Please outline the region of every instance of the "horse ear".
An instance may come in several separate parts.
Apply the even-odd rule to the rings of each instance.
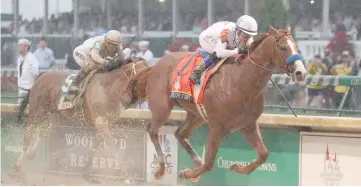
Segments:
[[[270,23],[269,27],[269,30],[270,34],[274,34],[278,32],[277,31]]]
[[[291,27],[289,23],[287,26],[287,30],[290,34],[291,32]]]

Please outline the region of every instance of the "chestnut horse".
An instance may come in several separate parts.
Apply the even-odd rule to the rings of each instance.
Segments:
[[[109,72],[103,73],[96,73],[89,82],[84,92],[82,101],[83,107],[79,107],[75,106],[71,108],[63,110],[58,110],[58,106],[60,98],[60,91],[65,79],[70,75],[66,72],[47,72],[39,76],[28,95],[21,103],[19,115],[20,120],[28,103],[29,105],[29,114],[27,128],[24,136],[23,147],[21,155],[18,159],[14,166],[15,170],[11,177],[16,176],[22,172],[20,172],[24,163],[25,157],[32,160],[36,154],[38,146],[41,140],[54,125],[56,125],[56,120],[60,118],[68,120],[74,124],[85,124],[93,128],[97,129],[102,138],[112,145],[113,138],[108,125],[114,124],[121,111],[124,110],[133,104],[131,93],[127,86],[132,77],[148,66],[145,61],[139,60],[125,64],[121,67]],[[83,116],[78,116],[79,108],[83,109]],[[32,139],[35,142],[31,145]],[[36,138],[34,139],[34,134]]]
[[[133,83],[130,87],[136,100],[143,100],[148,98],[149,107],[152,113],[152,118],[147,128],[150,138],[154,145],[158,155],[158,160],[159,166],[154,174],[156,179],[159,180],[165,175],[165,158],[159,143],[158,135],[159,129],[167,120],[174,106],[177,105],[186,111],[187,115],[185,122],[175,131],[175,135],[181,145],[191,157],[195,165],[194,169],[187,169],[179,172],[180,178],[191,178],[194,182],[198,181],[201,175],[211,170],[213,166],[219,146],[223,138],[234,131],[239,131],[245,136],[248,141],[256,150],[259,158],[246,167],[238,164],[233,164],[229,169],[234,172],[241,174],[249,174],[266,161],[268,157],[268,151],[263,142],[259,126],[256,122],[264,110],[264,89],[272,75],[272,71],[277,70],[292,76],[296,81],[304,81],[307,72],[302,62],[302,56],[298,52],[295,42],[290,34],[290,28],[277,30],[271,26],[269,32],[263,34],[250,46],[249,55],[244,58],[231,57],[220,67],[217,73],[213,75],[207,84],[203,98],[203,104],[207,114],[207,121],[201,117],[196,107],[196,104],[183,100],[175,99],[170,98],[172,83],[172,76],[179,62],[190,53],[172,53],[160,59],[158,63],[152,67],[149,67],[133,78]],[[203,164],[201,159],[192,147],[188,139],[192,132],[203,124],[207,122],[209,127],[205,160]]]

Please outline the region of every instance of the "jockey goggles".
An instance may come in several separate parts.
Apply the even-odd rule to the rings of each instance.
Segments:
[[[244,32],[240,29],[238,29],[237,33],[238,37],[242,36],[244,38],[249,38],[252,36]]]

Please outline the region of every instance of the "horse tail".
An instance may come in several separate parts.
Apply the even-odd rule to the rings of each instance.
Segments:
[[[17,121],[19,125],[22,122],[25,111],[25,109],[26,109],[29,102],[30,93],[30,89],[27,94],[23,100],[22,100],[20,104],[18,113],[17,117]]]
[[[143,70],[132,78],[130,81],[130,85],[129,87],[133,96],[132,102],[133,104],[137,103],[141,103],[145,101],[147,98],[146,87],[147,89],[147,82],[150,72],[152,69],[152,67],[147,67],[147,68]]]

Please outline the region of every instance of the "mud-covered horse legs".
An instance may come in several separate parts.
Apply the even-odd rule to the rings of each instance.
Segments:
[[[190,156],[194,163],[195,167],[200,167],[202,164],[201,158],[199,156],[195,151],[190,143],[188,139],[191,134],[193,130],[201,126],[204,120],[199,116],[197,116],[190,112],[187,112],[187,117],[184,123],[176,130],[174,134],[178,141],[181,145],[187,152]]]
[[[179,176],[182,178],[193,178],[191,179],[197,178],[201,175],[205,173],[210,171],[213,168],[215,159],[222,139],[225,137],[226,133],[223,133],[217,129],[213,128],[210,128],[208,136],[207,143],[206,154],[204,163],[201,167],[197,167],[193,169],[187,169],[180,171]]]
[[[110,122],[108,118],[106,117],[97,117],[95,121],[95,126],[97,130],[97,131],[94,143],[92,148],[88,150],[88,158],[83,171],[83,176],[85,180],[91,183],[100,183],[100,181],[90,176],[92,173],[92,163],[93,157],[97,155],[96,154],[102,142],[106,145],[105,148],[109,148],[112,149],[109,151],[115,150],[114,138],[111,131],[109,126]],[[110,153],[112,154],[111,155],[117,152],[115,151]],[[115,159],[117,157],[113,155]]]
[[[165,156],[160,146],[159,139],[159,130],[161,126],[165,123],[168,118],[172,108],[173,107],[168,106],[165,108],[166,107],[162,108],[165,110],[152,110],[152,118],[150,123],[148,124],[147,129],[150,138],[154,146],[157,153],[159,166],[154,174],[154,177],[158,180],[162,179],[164,177],[166,168],[165,167]]]
[[[249,125],[245,128],[240,131],[243,135],[248,141],[256,150],[258,154],[258,159],[253,162],[249,165],[245,166],[242,166],[238,164],[235,164],[231,165],[229,169],[234,172],[242,174],[247,174],[247,175],[251,173],[258,167],[264,163],[265,163],[268,157],[268,151],[264,144],[259,126],[256,122],[255,124],[251,124]]]
[[[17,160],[14,166],[14,170],[17,172],[20,172],[24,163],[24,162],[28,149],[31,145],[31,143],[33,139],[33,134],[34,132],[32,123],[31,125],[30,123],[26,130],[24,134],[23,145],[22,149],[21,154]]]
[[[26,182],[25,174],[23,173],[22,169],[26,158],[30,159],[34,159],[36,155],[39,145],[41,141],[49,132],[52,126],[52,122],[48,119],[43,118],[41,121],[37,121],[37,123],[31,119],[29,119],[28,124],[26,130],[24,134],[23,145],[22,149],[21,154],[17,160],[14,165],[14,170],[9,174],[11,178],[17,178],[21,180],[22,182]]]

